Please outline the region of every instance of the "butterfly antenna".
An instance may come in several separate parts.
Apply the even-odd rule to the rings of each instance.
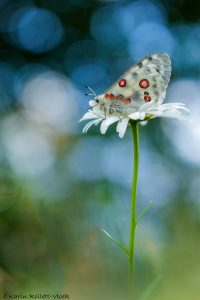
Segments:
[[[94,94],[85,93],[84,95],[89,96],[94,96]]]
[[[90,95],[94,96],[92,95],[97,96],[96,94],[89,86],[85,85],[85,87],[89,89],[92,93],[93,94],[87,94],[85,95],[89,95],[92,96]]]

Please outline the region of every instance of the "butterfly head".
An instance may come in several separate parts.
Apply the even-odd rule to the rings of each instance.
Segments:
[[[95,96],[93,101],[94,101],[95,106],[99,104],[100,102],[99,96]]]
[[[85,85],[85,87],[87,87],[90,91],[90,93],[86,93],[85,95],[90,96],[94,96],[93,100],[90,100],[89,104],[92,109],[103,111],[105,112],[104,94],[100,95],[97,95],[89,86]]]
[[[103,103],[104,103],[104,94],[100,95],[98,95],[94,97],[94,101],[95,101],[97,105],[99,105]]]
[[[93,108],[94,107],[98,107],[100,110],[100,108],[104,101],[103,102],[103,97],[102,96],[104,95],[95,95],[95,97],[89,102],[91,107]]]

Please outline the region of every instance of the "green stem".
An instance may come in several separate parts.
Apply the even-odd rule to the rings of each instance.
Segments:
[[[129,255],[129,276],[130,296],[130,300],[133,300],[134,294],[134,258],[135,240],[136,224],[137,226],[136,219],[136,204],[137,188],[138,174],[139,154],[139,147],[138,126],[138,122],[134,122],[132,121],[131,123],[132,135],[134,147],[134,167],[132,183],[131,205],[130,226],[130,234]]]

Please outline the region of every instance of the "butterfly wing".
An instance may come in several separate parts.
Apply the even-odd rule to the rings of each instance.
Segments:
[[[146,57],[138,63],[134,65],[126,72],[121,76],[118,79],[106,92],[106,95],[111,95],[115,97],[115,101],[125,104],[133,108],[137,108],[146,102],[152,101],[156,104],[162,103],[165,97],[167,87],[170,79],[171,73],[171,61],[169,55],[165,53],[154,53]]]

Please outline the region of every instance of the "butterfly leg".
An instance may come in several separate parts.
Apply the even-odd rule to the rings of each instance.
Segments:
[[[107,116],[106,113],[107,112],[105,108],[104,107],[105,118],[105,120]]]

